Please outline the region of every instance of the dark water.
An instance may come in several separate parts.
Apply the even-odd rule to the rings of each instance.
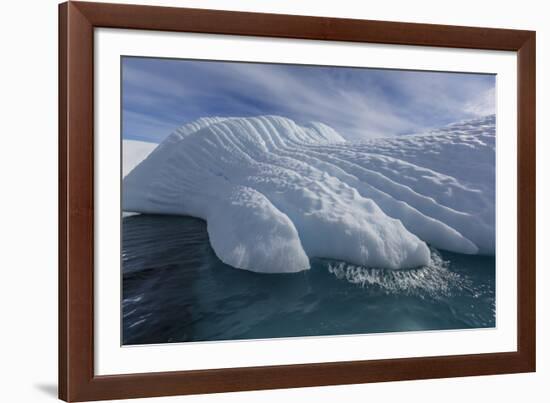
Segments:
[[[189,217],[139,215],[123,218],[123,345],[135,344],[306,336],[449,329],[483,328],[495,326],[495,261],[493,257],[469,256],[433,250],[431,266],[410,270],[390,271],[364,268],[329,260],[313,260],[311,270],[290,274],[260,274],[232,268],[219,260],[210,247],[204,221]]]

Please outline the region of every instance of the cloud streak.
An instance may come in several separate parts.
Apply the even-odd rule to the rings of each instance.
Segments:
[[[336,67],[202,61],[141,58],[123,58],[123,137],[158,142],[180,125],[203,116],[252,116],[264,114],[283,115],[299,122],[320,121],[333,127],[348,139],[357,140],[374,137],[389,136],[415,132],[494,112],[495,99],[494,95],[495,77],[491,75],[408,71]]]

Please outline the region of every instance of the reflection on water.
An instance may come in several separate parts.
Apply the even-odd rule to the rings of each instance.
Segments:
[[[495,261],[493,257],[470,256],[432,250],[432,261],[429,266],[411,270],[390,271],[356,266],[342,262],[323,259],[314,259],[310,270],[298,273],[282,274],[261,274],[235,269],[221,262],[210,248],[205,221],[189,217],[137,215],[123,218],[123,344],[134,344],[328,335],[424,330],[483,328],[495,326]]]

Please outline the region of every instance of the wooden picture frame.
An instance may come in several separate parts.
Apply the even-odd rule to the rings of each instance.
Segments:
[[[535,371],[535,52],[535,32],[527,31],[283,15],[130,5],[69,2],[59,5],[59,398],[68,401],[77,401],[207,393],[435,378],[526,372]],[[518,155],[518,201],[517,332],[518,350],[514,352],[291,365],[102,376],[94,375],[94,88],[94,29],[99,27],[305,39],[513,51],[518,53],[518,122],[517,133]]]

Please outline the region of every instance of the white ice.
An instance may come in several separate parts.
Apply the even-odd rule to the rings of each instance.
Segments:
[[[288,119],[272,115],[252,118],[204,118],[183,126],[165,140],[124,179],[123,206],[125,211],[147,213],[189,215],[206,220],[211,244],[218,258],[233,267],[260,272],[292,272],[309,269],[309,258],[315,257],[336,259],[363,266],[389,269],[410,268],[429,264],[430,253],[427,243],[441,249],[468,254],[494,254],[495,116],[448,126],[436,132],[349,143],[329,126],[317,122],[301,126]]]
[[[151,153],[155,148],[157,144],[148,142],[133,140],[123,140],[122,146],[123,148],[122,175],[124,177]]]

